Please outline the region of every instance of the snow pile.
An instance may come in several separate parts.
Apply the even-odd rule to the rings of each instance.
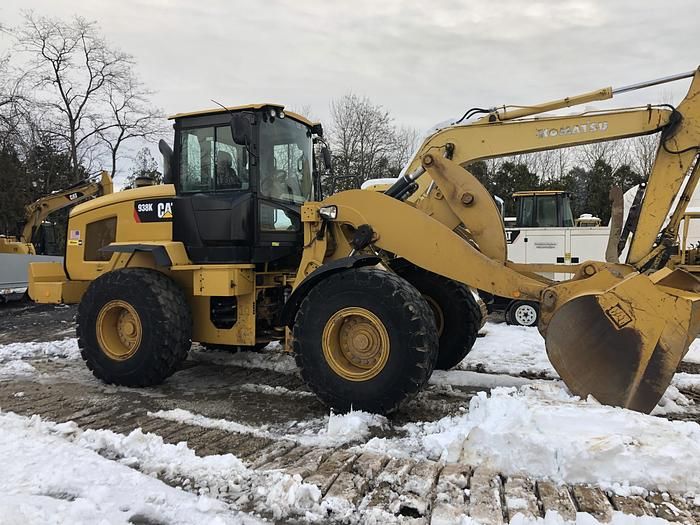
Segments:
[[[593,400],[584,401],[572,396],[559,383],[543,381],[519,388],[495,388],[490,397],[482,391],[470,401],[469,411],[434,422],[409,424],[404,427],[409,437],[391,440],[374,438],[362,448],[402,455],[422,455],[435,459],[486,466],[507,475],[520,474],[562,482],[599,484],[617,482],[640,487],[678,492],[700,492],[700,427],[697,423],[673,421],[599,404]]]
[[[0,413],[0,454],[9,460],[0,480],[0,493],[14,495],[32,494],[57,495],[67,500],[87,499],[91,506],[110,516],[118,510],[129,514],[117,520],[110,518],[109,522],[125,523],[130,514],[144,515],[155,523],[240,523],[242,515],[234,512],[237,502],[252,506],[256,511],[270,513],[277,519],[288,516],[320,517],[320,490],[314,485],[303,483],[298,475],[293,476],[277,471],[257,471],[249,469],[233,454],[199,457],[183,443],[175,445],[165,444],[160,436],[142,433],[138,428],[126,436],[106,430],[80,430],[73,422],[58,424],[42,421],[39,417],[25,418],[14,414]],[[153,477],[198,493],[200,497],[168,487]],[[20,453],[12,452],[18,442],[23,443]],[[228,505],[206,496],[213,496],[233,503]],[[100,520],[83,518],[84,523],[96,523]],[[66,523],[81,522],[67,519]],[[40,508],[40,502],[31,505]]]
[[[361,440],[365,439],[370,433],[370,427],[378,427],[382,428],[387,426],[388,422],[386,418],[382,416],[361,411],[351,411],[345,414],[335,414],[331,411],[326,429],[320,431],[320,436],[328,439],[329,444],[340,444],[352,441]]]
[[[261,522],[237,512],[225,503],[206,497],[183,492],[116,462],[107,459],[79,444],[71,443],[60,437],[60,432],[72,432],[71,426],[47,424],[36,417],[30,419],[10,414],[0,414],[0,455],[3,459],[2,475],[0,479],[0,506],[2,523],[130,523],[141,522],[177,524],[208,523],[221,525],[239,523],[251,524]]]
[[[0,345],[0,362],[20,359],[51,358],[57,357],[59,358],[76,359],[80,358],[80,351],[78,347],[77,339],[72,338],[47,342],[33,342],[13,343],[4,345]]]

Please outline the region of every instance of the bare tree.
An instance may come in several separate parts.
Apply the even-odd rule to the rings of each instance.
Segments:
[[[150,94],[129,70],[120,81],[110,83],[106,90],[106,103],[111,115],[113,125],[99,130],[98,135],[110,154],[111,162],[111,171],[113,178],[117,171],[118,154],[124,142],[135,139],[152,140],[160,134],[165,132],[166,128],[161,111],[149,105],[148,97]]]
[[[631,165],[634,170],[646,179],[648,179],[652,169],[659,145],[659,134],[647,135],[637,137],[631,140]]]
[[[29,55],[31,67],[30,76],[36,86],[36,102],[42,108],[44,121],[51,133],[65,142],[69,151],[74,178],[78,179],[82,157],[88,155],[91,149],[99,146],[99,135],[116,126],[115,121],[98,108],[111,89],[119,85],[133,66],[133,60],[131,56],[110,47],[100,35],[95,24],[77,16],[67,23],[59,19],[40,16],[28,11],[24,17],[24,24],[14,32],[19,50]]]
[[[395,168],[399,171],[410,162],[420,144],[420,134],[416,128],[402,126],[394,131],[394,147],[393,145],[394,155],[393,163]]]
[[[419,133],[413,128],[395,126],[392,115],[380,105],[373,104],[367,97],[359,97],[353,94],[348,94],[332,102],[331,107],[332,124],[330,130],[330,142],[332,147],[337,181],[345,181],[337,187],[346,188],[373,178],[394,177],[409,163],[419,144]]]
[[[624,165],[630,165],[630,143],[626,140],[611,140],[613,141],[598,142],[587,144],[576,148],[578,159],[577,164],[587,169],[592,169],[596,162],[602,160],[612,167],[612,170],[615,171]]]

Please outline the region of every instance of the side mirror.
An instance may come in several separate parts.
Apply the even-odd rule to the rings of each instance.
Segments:
[[[332,164],[331,155],[330,151],[328,147],[324,145],[321,149],[321,153],[325,169],[330,171],[332,168]]]
[[[252,142],[252,127],[250,121],[247,116],[241,113],[233,113],[231,120],[231,129],[233,141],[238,145],[247,146]]]

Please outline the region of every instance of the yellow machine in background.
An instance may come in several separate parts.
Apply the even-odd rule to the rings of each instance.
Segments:
[[[0,303],[20,299],[24,296],[28,286],[28,265],[33,262],[61,262],[62,246],[57,246],[55,224],[46,220],[51,213],[79,203],[94,197],[111,193],[112,189],[112,181],[107,173],[103,171],[100,180],[86,180],[75,184],[68,188],[57,191],[41,198],[26,206],[25,211],[25,222],[21,229],[19,237],[0,235]]]
[[[681,216],[698,180],[697,160],[700,141],[700,71],[693,72],[617,89],[608,88],[540,105],[471,110],[459,121],[428,136],[402,176],[384,193],[352,189],[320,200],[318,162],[312,146],[322,143],[322,127],[271,103],[175,115],[175,152],[161,145],[166,161],[166,184],[103,197],[74,208],[68,225],[78,242],[67,247],[66,265],[32,264],[30,295],[40,302],[80,302],[77,320],[81,351],[94,375],[108,382],[133,386],[153,385],[171,375],[186,355],[192,340],[208,344],[253,346],[284,339],[287,327],[302,377],[321,400],[333,408],[391,412],[425,386],[435,366],[447,368],[460,361],[473,345],[480,322],[479,309],[468,287],[505,297],[536,301],[542,305],[539,326],[550,360],[569,388],[578,395],[592,395],[602,402],[647,412],[655,407],[699,328],[700,283],[690,272],[672,268]],[[508,262],[506,239],[499,210],[485,188],[464,167],[477,160],[612,140],[659,132],[660,145],[636,222],[623,230],[631,238],[626,263],[589,261],[569,265],[571,280],[556,283],[536,273],[562,270],[560,266]],[[688,95],[676,109],[665,104],[554,116],[545,112],[610,98],[622,92],[684,78],[693,78]],[[681,197],[665,228],[661,227],[679,193]]]
[[[99,181],[88,179],[77,183],[67,188],[56,191],[29,204],[25,208],[25,221],[19,237],[0,235],[0,253],[9,253],[35,255],[36,251],[32,240],[37,230],[50,214],[67,207],[76,205],[88,199],[98,196],[112,193],[113,187],[111,179],[107,172],[102,172]]]

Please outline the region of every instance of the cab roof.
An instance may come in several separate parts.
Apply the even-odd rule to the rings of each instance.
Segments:
[[[319,122],[313,122],[302,116],[293,112],[284,110],[284,109],[284,105],[272,103],[259,103],[255,104],[252,104],[236,106],[228,106],[224,108],[219,107],[210,109],[201,110],[190,112],[177,113],[168,117],[171,120],[189,117],[211,115],[246,110],[259,110],[266,107],[270,107],[284,111],[285,117],[291,118],[311,127]]]

